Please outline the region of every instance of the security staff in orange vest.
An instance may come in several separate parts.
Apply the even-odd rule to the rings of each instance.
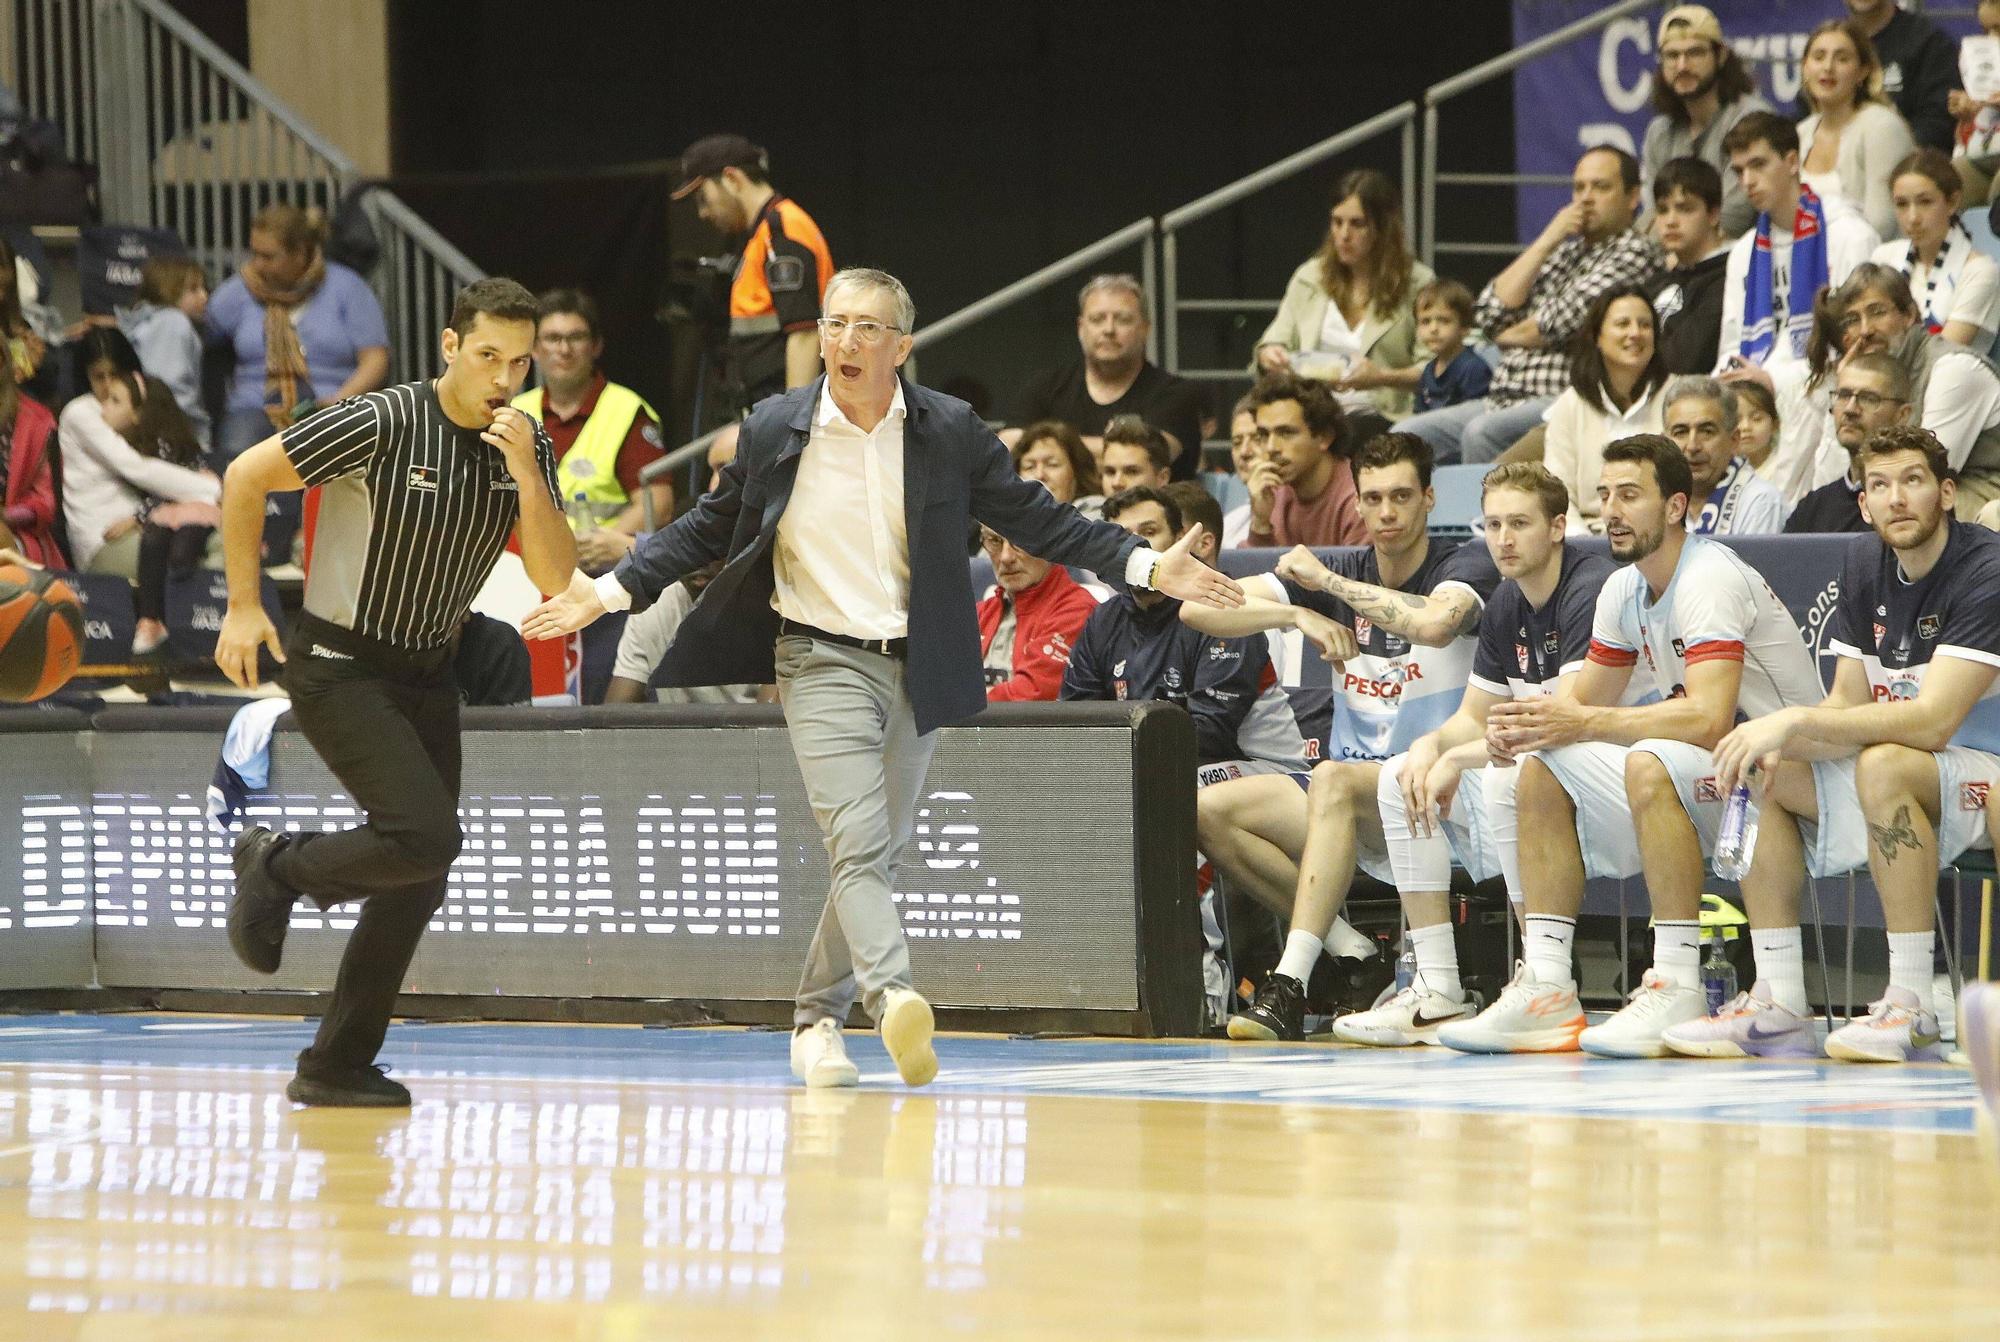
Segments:
[[[652,489],[654,526],[663,526],[673,517],[673,490],[665,480],[642,487],[639,472],[664,453],[658,416],[634,391],[608,380],[597,366],[604,350],[599,311],[592,297],[576,289],[553,289],[540,296],[534,356],[541,385],[514,398],[513,405],[544,425],[556,449],[562,502],[577,537],[578,565],[591,574],[607,571],[628,553],[646,524],[641,488]]]
[[[673,194],[675,201],[694,195],[700,217],[721,234],[743,242],[730,289],[730,320],[727,364],[728,380],[741,390],[741,405],[746,409],[765,397],[810,383],[820,372],[817,329],[822,294],[834,271],[829,249],[817,225],[799,205],[776,192],[770,183],[767,152],[739,134],[719,134],[695,141],[680,158],[684,181]]]

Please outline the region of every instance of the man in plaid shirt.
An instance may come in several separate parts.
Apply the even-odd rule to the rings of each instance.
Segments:
[[[1568,344],[1597,296],[1619,284],[1645,284],[1663,269],[1663,257],[1656,243],[1635,225],[1641,199],[1638,161],[1621,149],[1601,145],[1585,152],[1573,170],[1572,201],[1555,215],[1537,239],[1484,288],[1476,308],[1475,322],[1504,353],[1504,360],[1485,397],[1410,417],[1396,426],[1425,438],[1440,461],[1490,462],[1539,424],[1554,399],[1569,386]]]

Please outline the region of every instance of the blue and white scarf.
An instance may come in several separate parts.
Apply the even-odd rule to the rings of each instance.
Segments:
[[[1826,242],[1826,219],[1821,201],[1811,189],[1802,185],[1794,221],[1785,331],[1794,357],[1804,358],[1813,319],[1813,300],[1830,279]],[[1777,337],[1773,288],[1774,278],[1770,217],[1760,213],[1745,289],[1742,334],[1739,350],[1743,357],[1761,366],[1773,351]]]

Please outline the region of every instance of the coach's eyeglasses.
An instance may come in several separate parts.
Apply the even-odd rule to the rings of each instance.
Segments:
[[[901,327],[869,320],[851,320],[835,317],[823,317],[818,320],[818,326],[823,336],[837,342],[850,330],[862,345],[870,346],[878,344],[892,333],[900,333]]]
[[[1891,397],[1871,390],[1860,390],[1848,388],[1834,390],[1832,401],[1835,406],[1853,403],[1866,412],[1871,412],[1886,404],[1906,404],[1906,398]]]

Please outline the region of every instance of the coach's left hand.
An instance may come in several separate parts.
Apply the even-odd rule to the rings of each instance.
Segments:
[[[564,592],[548,599],[525,617],[521,627],[523,637],[530,640],[544,640],[560,637],[582,628],[606,613],[592,578],[577,570]]]
[[[1590,708],[1564,696],[1545,696],[1504,702],[1492,706],[1488,719],[1489,735],[1499,743],[1511,758],[1527,752],[1560,747],[1586,738],[1592,712]]]
[[[1163,594],[1200,605],[1224,609],[1238,607],[1244,604],[1244,595],[1240,586],[1232,579],[1207,565],[1191,553],[1191,546],[1203,533],[1202,525],[1195,523],[1156,562],[1151,581],[1152,587]]]

